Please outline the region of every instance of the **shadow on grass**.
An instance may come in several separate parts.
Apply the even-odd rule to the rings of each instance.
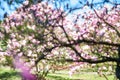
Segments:
[[[48,79],[49,80],[86,80],[84,79],[73,79],[67,78],[60,76],[54,75],[56,76],[52,75],[47,75]]]
[[[56,76],[48,75],[47,77],[53,80],[53,79],[56,80],[85,80],[83,79],[73,79],[65,78],[60,76]]]
[[[48,75],[49,78],[57,80],[72,80],[74,79],[65,78],[60,76],[56,76]]]
[[[0,74],[0,79],[3,80],[7,80],[8,78],[8,80],[12,77],[20,77],[18,73],[14,71],[8,71],[10,72],[6,71],[1,73]]]

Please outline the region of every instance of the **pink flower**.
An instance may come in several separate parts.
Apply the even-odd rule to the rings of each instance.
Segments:
[[[37,80],[37,77],[33,74],[29,71],[31,71],[31,68],[27,65],[24,64],[26,63],[22,61],[19,56],[16,56],[14,61],[14,65],[19,71],[20,69],[20,74],[23,80]]]

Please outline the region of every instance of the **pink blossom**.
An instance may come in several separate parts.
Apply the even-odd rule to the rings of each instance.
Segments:
[[[21,57],[16,56],[14,61],[14,65],[19,71],[20,69],[20,74],[23,80],[37,80],[36,76],[29,71],[31,70],[30,67],[27,66],[29,65],[25,65],[25,61],[24,63],[20,58]]]

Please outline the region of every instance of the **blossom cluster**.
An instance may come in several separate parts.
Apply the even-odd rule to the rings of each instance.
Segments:
[[[24,71],[28,71],[25,74],[29,73],[28,75],[31,75],[30,72],[25,69],[26,70],[22,69],[26,67],[27,66],[20,67],[22,66],[18,66],[22,64],[19,60],[23,59],[23,63],[27,63],[25,62],[31,63],[30,66],[35,65],[35,61],[40,58],[40,55],[46,55],[48,56],[43,57],[44,60],[46,58],[56,60],[56,59],[67,58],[74,60],[80,60],[84,59],[96,61],[97,60],[103,56],[109,57],[112,56],[116,56],[117,52],[116,51],[117,48],[112,46],[95,44],[91,42],[92,43],[85,43],[85,39],[87,41],[93,41],[97,43],[101,42],[110,44],[114,43],[120,43],[120,37],[118,33],[120,33],[120,16],[119,5],[118,8],[113,8],[106,12],[107,8],[105,8],[98,10],[86,10],[86,12],[82,13],[78,11],[78,13],[76,14],[71,14],[72,18],[68,18],[64,11],[60,9],[54,9],[54,7],[53,6],[48,4],[48,3],[43,2],[38,4],[27,7],[25,5],[20,8],[19,8],[11,15],[3,21],[2,25],[7,35],[8,34],[9,34],[7,38],[7,48],[6,52],[12,55],[13,58],[15,58],[14,65],[22,70],[24,75]],[[75,64],[79,64],[77,66],[72,68],[72,72],[78,68],[81,68],[78,66],[84,65],[84,64],[80,62],[76,62]],[[19,63],[21,64],[16,64]]]

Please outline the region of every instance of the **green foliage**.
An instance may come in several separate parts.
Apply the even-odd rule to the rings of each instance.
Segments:
[[[0,31],[1,35],[0,40],[0,49],[1,47],[2,51],[6,51],[7,47],[7,42],[9,38],[9,34],[7,34],[3,27],[0,27]],[[0,23],[1,25],[1,21]]]
[[[1,40],[0,43],[0,48],[3,50],[1,51],[6,51],[7,47],[7,42],[5,40]]]
[[[12,68],[13,64],[13,58],[11,56],[7,56],[7,54],[5,57],[6,61],[6,65],[11,66]]]

